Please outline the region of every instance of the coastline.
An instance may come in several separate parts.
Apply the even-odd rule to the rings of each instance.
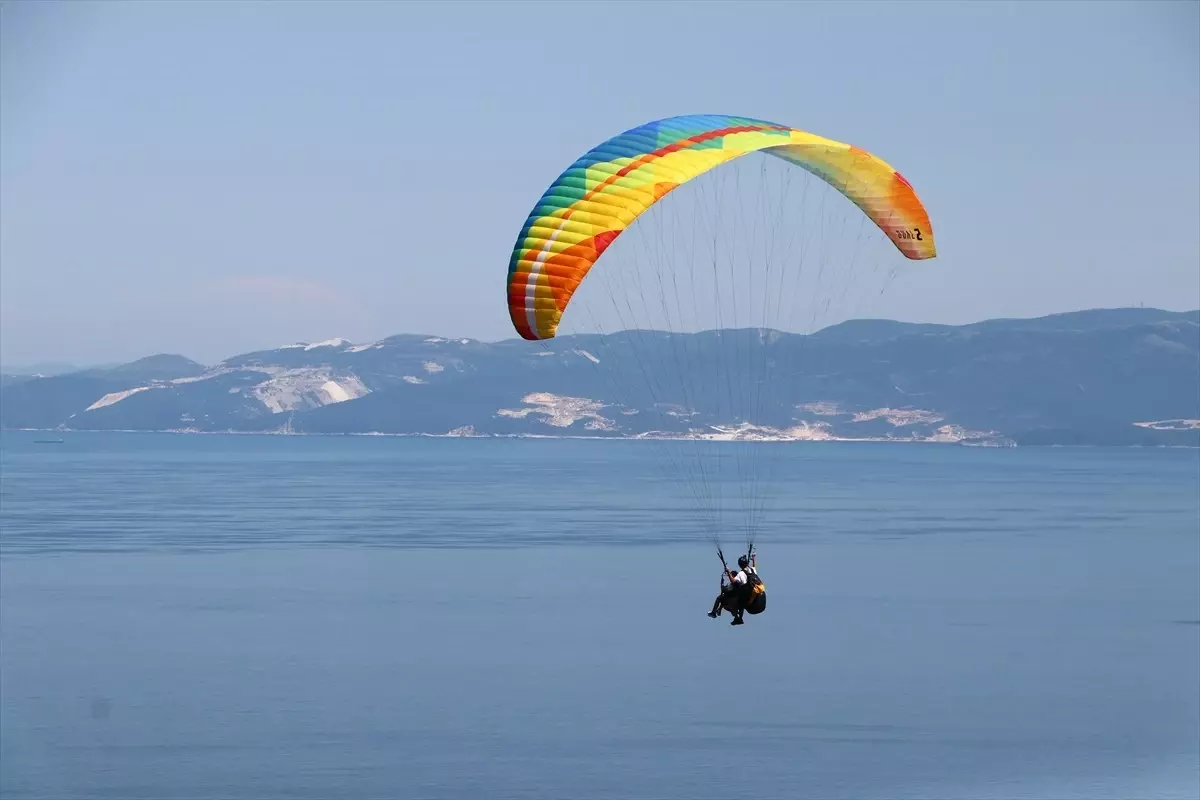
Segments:
[[[1000,444],[982,444],[971,440],[936,437],[839,437],[835,436],[817,437],[754,437],[651,435],[647,434],[602,436],[590,435],[519,433],[515,434],[463,432],[432,433],[426,432],[329,432],[274,430],[244,431],[232,430],[204,430],[192,428],[150,429],[83,429],[61,428],[2,428],[3,432],[19,432],[69,434],[73,433],[86,434],[100,433],[198,435],[325,437],[363,437],[485,439],[567,439],[611,441],[693,441],[723,443],[741,442],[746,443],[863,443],[882,442],[941,444],[965,444],[969,446],[1017,446]]]
[[[884,443],[893,444],[957,445],[963,447],[994,449],[1032,448],[1113,449],[1173,449],[1200,450],[1200,445],[1186,444],[1020,444],[1010,437],[999,437],[993,440],[901,437],[850,437],[740,438],[628,435],[608,436],[557,434],[497,434],[452,432],[442,433],[412,432],[399,433],[379,432],[305,432],[280,430],[258,431],[219,430],[209,431],[185,428],[169,429],[102,429],[36,428],[1,428],[0,433],[14,432],[68,434],[143,434],[201,436],[328,437],[428,438],[441,439],[587,440],[632,442],[647,441],[711,442],[716,443],[796,444],[823,443],[851,445]]]

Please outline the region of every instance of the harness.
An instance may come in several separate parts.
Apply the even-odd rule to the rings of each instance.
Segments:
[[[747,578],[745,586],[747,597],[752,599],[766,592],[765,584],[758,575],[755,567],[748,565],[742,571],[746,574]],[[730,572],[724,556],[722,550],[718,547],[718,556],[724,568],[720,581],[721,591],[725,591],[727,574]],[[748,559],[752,551],[752,545],[747,554]]]

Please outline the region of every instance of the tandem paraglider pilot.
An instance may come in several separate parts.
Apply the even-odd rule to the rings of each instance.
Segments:
[[[738,571],[725,569],[722,575],[721,590],[708,614],[712,619],[720,616],[722,610],[727,610],[734,616],[731,625],[744,625],[743,613],[747,612],[754,615],[764,612],[766,605],[766,594],[765,585],[757,573],[757,554],[752,552],[749,557],[743,555],[738,558]],[[729,577],[729,585],[725,581],[725,577]]]

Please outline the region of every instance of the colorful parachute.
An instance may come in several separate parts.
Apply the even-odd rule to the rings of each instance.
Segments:
[[[928,214],[907,180],[884,161],[859,148],[788,127],[760,120],[720,115],[688,115],[654,121],[617,135],[584,154],[554,181],[534,207],[518,237],[510,260],[507,289],[510,318],[519,335],[529,340],[554,338],[563,314],[577,287],[606,248],[647,209],[672,190],[723,163],[759,150],[803,168],[834,187],[859,207],[907,258],[917,260],[935,257],[935,246]]]

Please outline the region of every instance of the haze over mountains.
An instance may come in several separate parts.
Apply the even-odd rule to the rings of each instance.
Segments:
[[[855,319],[807,336],[754,329],[686,334],[638,331],[598,336],[567,336],[540,343],[515,339],[492,343],[408,333],[357,346],[341,339],[237,355],[210,367],[175,355],[156,355],[127,364],[45,376],[5,375],[0,383],[0,426],[37,429],[358,434],[645,436],[701,435],[712,438],[928,440],[986,444],[1200,445],[1200,313],[1131,308],[1075,312],[1025,320],[1000,319],[956,326]]]

